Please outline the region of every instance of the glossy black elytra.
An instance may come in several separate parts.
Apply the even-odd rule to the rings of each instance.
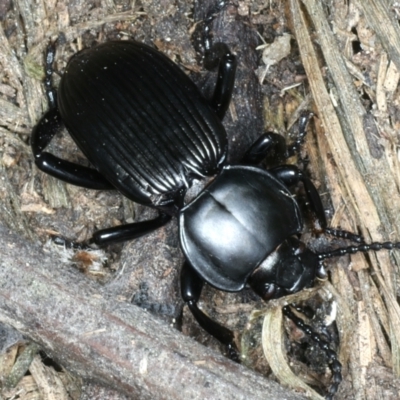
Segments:
[[[207,57],[219,60],[219,71],[215,90],[211,100],[205,99],[191,80],[167,57],[150,47],[134,41],[108,42],[80,52],[72,57],[61,80],[57,95],[51,85],[51,67],[55,51],[51,47],[46,61],[46,87],[51,108],[42,118],[34,130],[31,141],[35,162],[39,169],[69,183],[93,189],[116,189],[129,199],[159,210],[161,214],[153,220],[97,231],[89,242],[100,245],[137,238],[164,225],[173,217],[178,218],[181,246],[187,260],[182,268],[181,283],[182,297],[202,327],[234,351],[233,333],[209,318],[197,305],[204,282],[224,291],[241,291],[247,283],[265,300],[296,292],[313,285],[315,279],[327,277],[322,264],[323,259],[360,251],[400,248],[398,243],[361,244],[318,254],[307,248],[297,237],[303,232],[303,220],[300,209],[289,188],[302,182],[310,207],[325,232],[360,242],[359,236],[328,228],[320,198],[314,184],[296,166],[283,164],[298,145],[287,147],[282,137],[272,133],[263,134],[245,154],[240,165],[226,165],[227,137],[221,121],[229,105],[233,88],[236,63],[235,57],[225,44],[211,45],[207,39],[205,48]],[[44,150],[63,124],[93,166],[89,168],[60,159]],[[215,177],[193,201],[185,202],[185,194],[194,179],[201,180],[207,177]],[[324,343],[333,370],[334,380],[329,396],[333,397],[341,378],[340,362]],[[271,152],[281,164],[266,171],[257,166]],[[307,118],[300,119],[300,136],[304,136]],[[288,308],[284,312],[293,318]]]

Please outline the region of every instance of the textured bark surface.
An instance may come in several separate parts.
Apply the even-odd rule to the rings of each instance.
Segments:
[[[196,343],[136,306],[123,302],[117,302],[106,289],[84,277],[76,270],[60,268],[57,254],[47,253],[40,246],[22,241],[19,237],[12,235],[2,226],[0,230],[0,252],[2,256],[0,270],[0,321],[11,325],[37,342],[59,362],[82,377],[111,387],[132,398],[143,399],[261,399],[266,393],[273,398],[295,399],[300,398],[261,376]]]

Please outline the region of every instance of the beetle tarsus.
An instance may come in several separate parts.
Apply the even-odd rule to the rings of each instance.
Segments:
[[[57,108],[57,102],[56,91],[53,85],[52,81],[53,69],[53,65],[55,57],[56,47],[56,42],[50,41],[47,46],[46,50],[45,63],[45,80],[44,80],[48,101],[50,108]]]
[[[203,21],[204,25],[203,32],[203,37],[204,49],[206,53],[211,50],[212,46],[212,37],[211,33],[212,27],[211,28],[212,23],[218,14],[223,10],[229,5],[234,5],[234,4],[224,0],[220,0],[209,10],[206,16]]]
[[[217,79],[213,95],[211,99],[210,104],[219,118],[223,118],[229,106],[233,89],[237,62],[235,56],[226,44],[221,42],[213,43],[211,31],[212,31],[212,23],[218,14],[231,3],[224,1],[218,1],[208,13],[204,20],[203,36],[202,40],[204,48],[204,67],[208,70],[213,70],[218,67]]]
[[[75,242],[57,235],[53,235],[52,234],[51,239],[55,245],[66,247],[64,248],[68,249],[83,250],[87,249],[91,249],[89,242]]]
[[[299,119],[298,125],[298,129],[295,141],[288,146],[288,151],[286,156],[291,157],[295,155],[299,155],[302,147],[304,145],[304,141],[307,134],[307,127],[311,119],[314,115],[312,112],[303,112]]]
[[[314,114],[309,112],[304,112],[299,119],[298,126],[298,132],[295,141],[288,145],[282,135],[271,132],[267,132],[260,136],[247,151],[244,156],[242,162],[247,164],[248,163],[254,165],[261,163],[268,156],[268,162],[278,165],[283,163],[284,161],[293,156],[300,153],[302,147],[307,133],[307,127],[310,120]]]

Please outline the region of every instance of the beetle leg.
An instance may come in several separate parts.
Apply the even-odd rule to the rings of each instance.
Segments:
[[[114,188],[97,170],[67,161],[57,157],[52,154],[43,151],[63,125],[59,112],[57,108],[52,108],[44,115],[34,129],[31,136],[31,144],[36,166],[45,173],[71,184],[91,189],[104,190],[109,190]]]
[[[287,155],[288,158],[293,156],[299,153],[303,144],[304,144],[304,140],[307,133],[307,127],[310,120],[314,114],[310,112],[307,112],[302,114],[299,119],[298,126],[298,132],[295,141],[288,146],[288,150]]]
[[[217,2],[214,6],[208,13],[204,20],[203,37],[203,41],[205,53],[204,60],[204,67],[208,70],[212,70],[218,67],[218,72],[216,84],[213,95],[210,102],[211,107],[215,110],[217,116],[222,120],[229,106],[234,86],[236,67],[237,63],[236,58],[225,43],[220,42],[213,44],[211,31],[212,27],[212,23],[218,13],[222,11],[229,3],[224,0]]]
[[[100,246],[112,243],[121,242],[135,239],[150,233],[155,230],[160,228],[171,220],[171,216],[160,212],[159,216],[154,219],[124,225],[101,230],[94,233],[92,237],[89,241],[89,243],[93,243]]]
[[[195,270],[190,266],[188,262],[185,262],[182,268],[181,275],[181,290],[182,298],[188,306],[196,320],[203,329],[213,336],[223,344],[227,346],[229,357],[233,360],[237,362],[239,361],[239,357],[236,345],[235,344],[233,332],[210,318],[203,312],[198,307],[197,303],[200,297],[204,282]]]
[[[328,227],[323,206],[318,192],[311,180],[305,176],[303,172],[295,166],[291,165],[283,165],[271,169],[268,171],[281,181],[287,186],[291,186],[296,185],[300,180],[303,184],[312,210],[313,211],[320,226],[325,233],[336,237],[346,239],[358,243],[366,243],[363,237],[357,234],[345,230]]]
[[[322,338],[318,333],[314,331],[312,327],[308,325],[300,318],[295,315],[291,310],[289,304],[282,309],[284,315],[291,319],[295,324],[298,327],[310,337],[320,348],[325,354],[328,360],[329,366],[331,370],[332,374],[332,383],[329,389],[328,396],[327,394],[326,399],[332,400],[338,389],[339,385],[342,380],[342,366],[335,351],[330,348],[329,343]]]
[[[302,181],[308,199],[312,210],[319,224],[324,232],[327,228],[327,222],[323,206],[318,192],[311,180],[305,176],[305,175],[300,169],[293,165],[283,165],[272,168],[268,171],[287,186],[293,186]]]
[[[45,63],[45,78],[44,82],[46,90],[46,94],[48,99],[48,101],[50,108],[56,108],[57,104],[56,90],[53,86],[52,79],[53,69],[53,65],[55,57],[56,48],[56,44],[57,43],[50,41],[48,45],[46,50]]]
[[[150,220],[132,223],[100,230],[94,233],[92,237],[86,242],[77,243],[58,236],[53,236],[53,241],[58,245],[62,245],[68,248],[83,249],[90,248],[93,243],[98,246],[102,246],[114,243],[132,240],[153,232],[155,230],[160,228],[171,220],[171,216],[161,212],[158,217]]]
[[[112,185],[96,170],[61,159],[45,151],[44,150],[56,134],[60,131],[63,126],[62,120],[58,110],[56,91],[52,84],[53,64],[55,56],[55,42],[50,42],[47,47],[45,58],[45,77],[44,82],[50,110],[44,115],[34,129],[31,136],[31,145],[37,167],[44,172],[65,182],[90,189],[105,190],[113,189]]]
[[[287,158],[287,150],[286,143],[285,139],[281,135],[271,132],[266,132],[257,139],[246,152],[242,158],[241,163],[247,165],[256,165],[260,163],[268,155],[279,164]]]
[[[303,145],[306,134],[306,129],[310,119],[313,115],[312,113],[302,114],[299,120],[299,131],[295,141],[287,146],[284,136],[271,132],[266,132],[257,139],[246,152],[241,162],[248,165],[248,164],[255,165],[260,163],[267,156],[278,165],[285,161],[287,158],[291,157],[300,151],[302,145]]]
[[[204,64],[207,69],[212,69],[215,65],[219,65],[216,84],[212,98],[210,102],[211,106],[214,110],[219,118],[222,120],[229,106],[231,99],[234,86],[237,61],[235,56],[230,51],[227,45],[223,43],[215,43],[210,50],[206,52]]]

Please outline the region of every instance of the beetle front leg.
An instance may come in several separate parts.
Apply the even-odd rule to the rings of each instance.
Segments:
[[[284,315],[285,315],[294,322],[295,325],[302,330],[305,334],[309,336],[312,340],[325,354],[327,358],[329,366],[331,370],[332,374],[332,383],[329,389],[329,393],[326,397],[327,400],[332,400],[337,391],[340,384],[342,380],[342,365],[339,360],[337,353],[330,348],[330,344],[318,333],[314,331],[312,327],[308,325],[291,310],[290,305],[286,305],[282,310]],[[291,305],[295,308],[297,308],[293,305]]]
[[[277,175],[279,179],[289,186],[296,184],[300,181],[303,183],[306,193],[308,199],[310,203],[311,207],[320,223],[322,228],[326,229],[327,223],[325,213],[320,196],[315,186],[311,180],[299,169],[295,166],[285,166],[274,168],[272,173]]]
[[[327,226],[327,222],[323,205],[321,199],[317,190],[311,180],[305,176],[305,175],[300,169],[293,165],[281,165],[283,166],[274,167],[268,171],[287,186],[293,186],[301,182],[303,183],[306,194],[310,204],[310,207],[314,214],[321,228],[326,232]]]
[[[350,240],[357,243],[366,243],[363,237],[357,234],[345,230],[328,227],[324,209],[321,199],[317,190],[311,180],[305,176],[305,175],[298,167],[291,165],[283,165],[271,169],[268,171],[287,186],[293,186],[301,181],[303,183],[310,206],[322,230],[326,233],[339,238]]]
[[[195,270],[186,261],[182,267],[181,276],[181,291],[182,297],[186,304],[187,304],[193,315],[201,327],[227,347],[229,358],[238,363],[239,359],[237,348],[235,344],[233,332],[210,318],[198,308],[197,304],[200,297],[204,282]]]

